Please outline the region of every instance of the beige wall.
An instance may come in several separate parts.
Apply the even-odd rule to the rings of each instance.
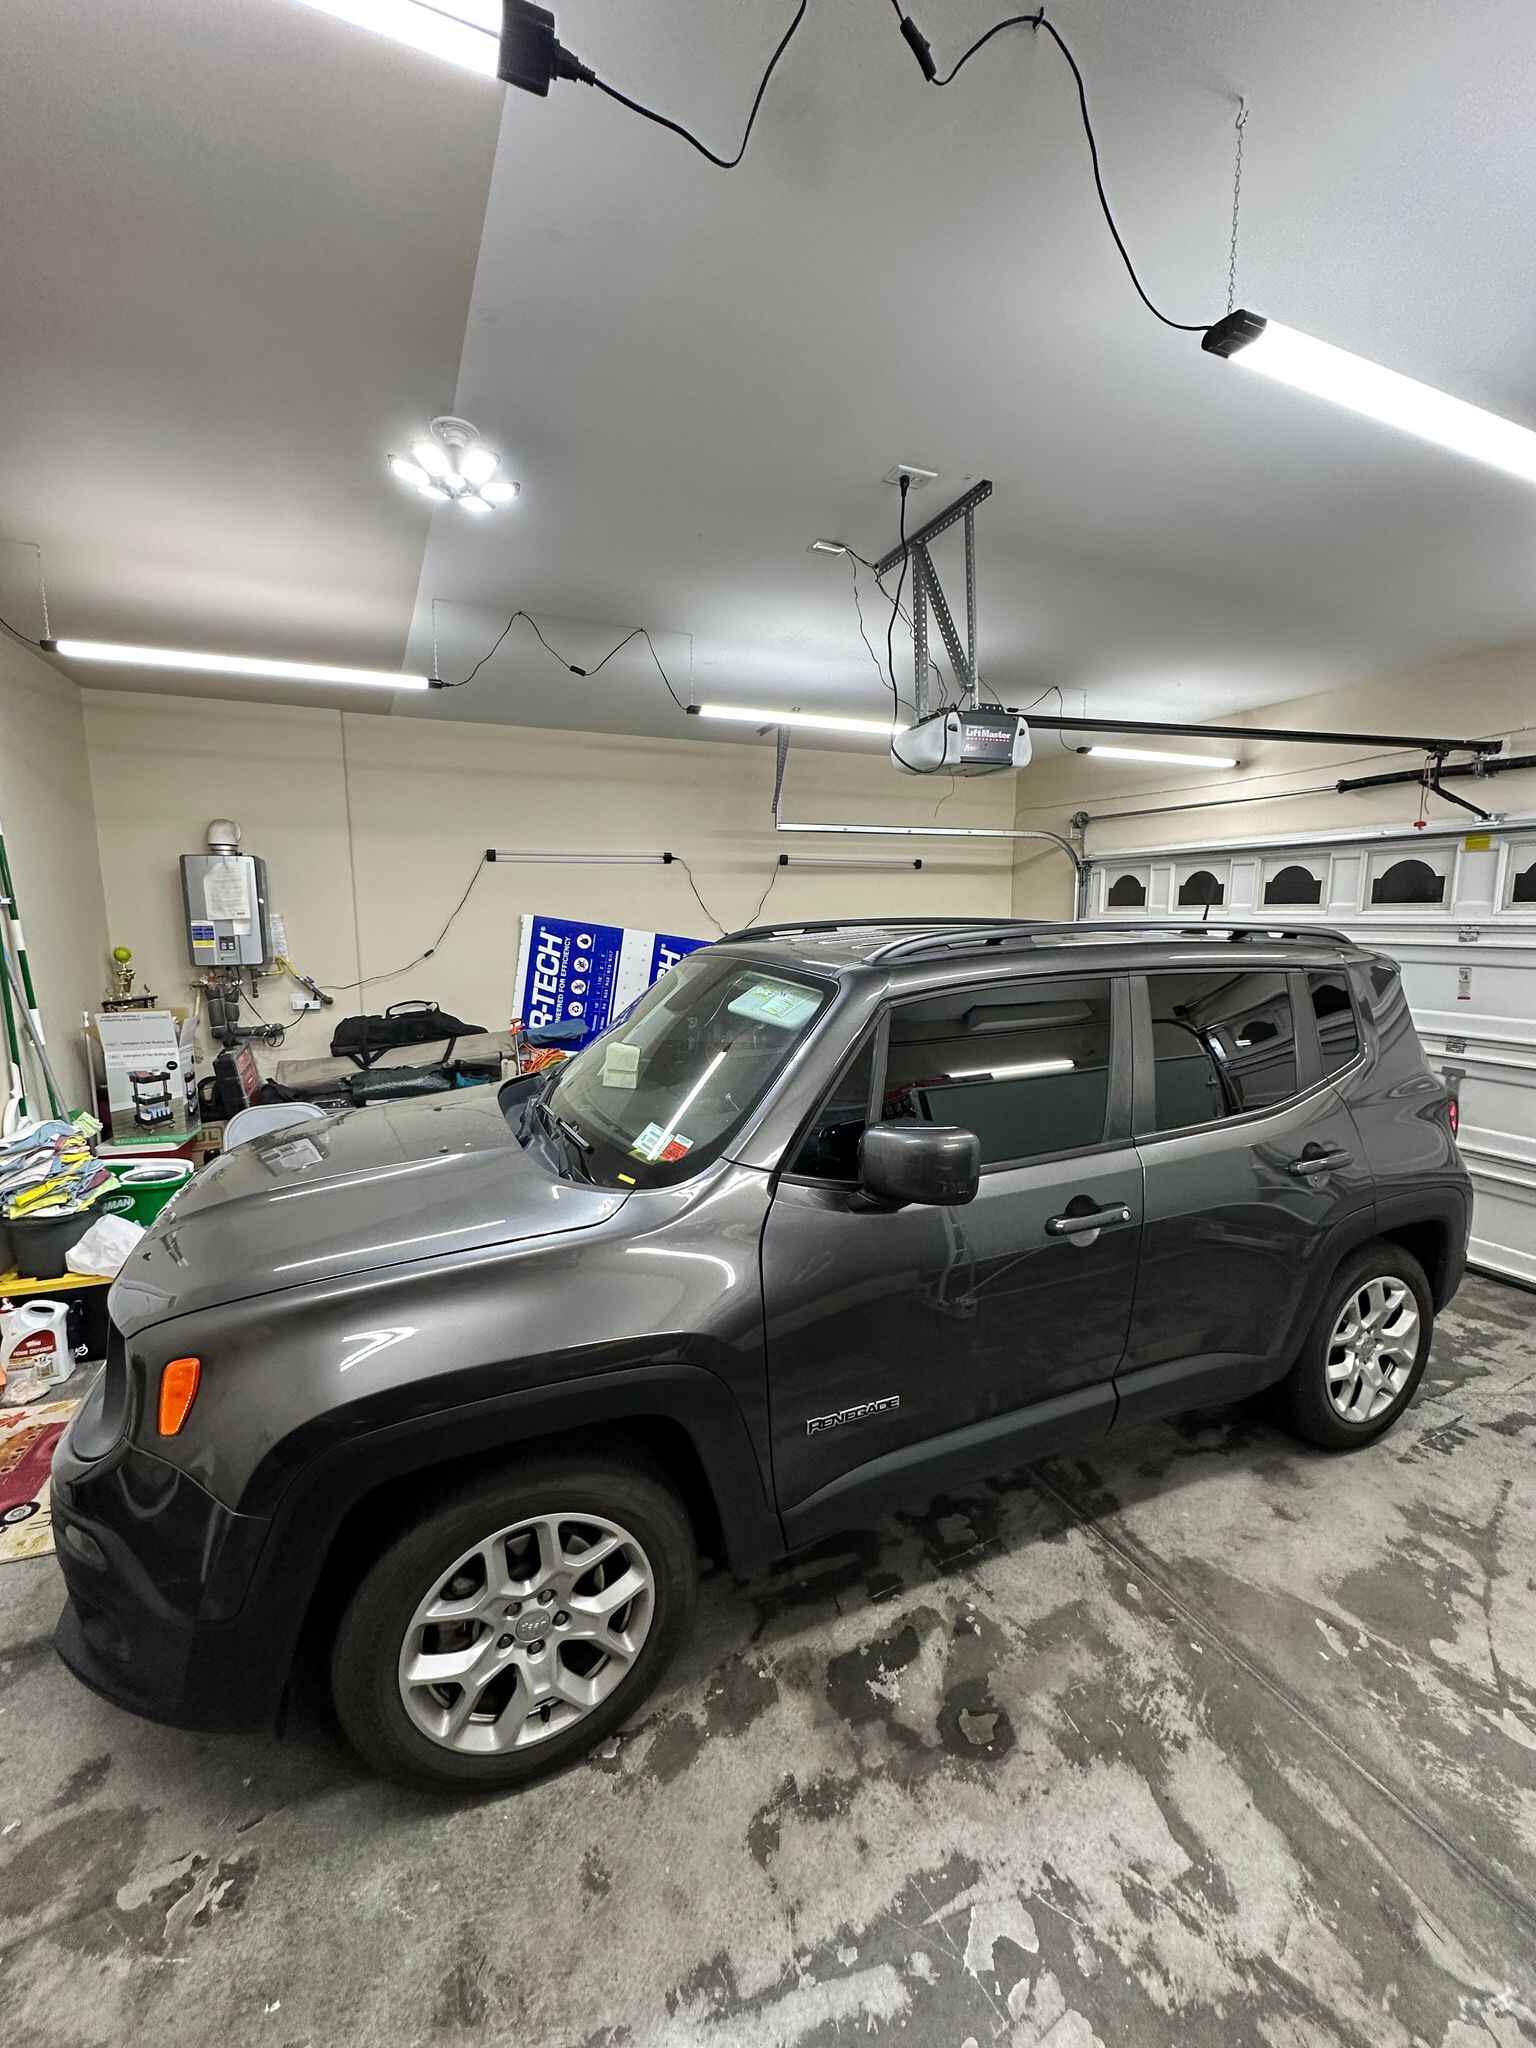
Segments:
[[[1512,752],[1536,752],[1536,643],[1455,660],[1332,695],[1294,699],[1232,719],[1236,770],[1214,771],[1092,761],[1061,750],[1055,734],[1036,732],[1037,762],[1017,779],[1017,825],[1067,832],[1073,811],[1086,808],[1095,818],[1086,835],[1089,854],[1130,846],[1200,844],[1248,835],[1264,836],[1411,822],[1417,814],[1419,792],[1413,787],[1283,798],[1279,793],[1348,777],[1422,766],[1423,756],[1363,747],[1319,748],[1243,739],[1244,726],[1277,726],[1435,736],[1512,736]],[[1070,915],[1071,873],[1061,858],[1021,855],[1015,871],[1013,909],[1020,916]],[[1459,780],[1449,785],[1491,811],[1536,812],[1536,773],[1526,770],[1473,787]],[[1115,821],[1106,812],[1197,803],[1203,808]],[[1222,742],[1169,739],[1172,749],[1221,753]],[[1432,799],[1428,815],[1438,820],[1455,818],[1454,806]]]
[[[97,1004],[105,986],[107,939],[80,691],[58,670],[6,636],[0,635],[0,813],[51,1058],[69,1107],[89,1102],[80,1028],[81,1013]],[[29,1099],[47,1105],[29,1070]]]
[[[770,814],[774,759],[770,745],[643,739],[103,692],[85,693],[101,855],[113,941],[130,944],[163,1000],[186,1001],[190,974],[181,927],[177,856],[201,848],[208,819],[228,815],[242,824],[245,847],[267,859],[272,902],[284,914],[294,960],[326,985],[398,968],[429,945],[473,876],[475,892],[437,956],[358,992],[339,989],[335,1010],[295,1020],[288,1007],[293,985],[268,983],[259,999],[263,1013],[290,1026],[283,1056],[323,1053],[338,1015],[425,995],[490,1028],[504,1028],[511,1010],[519,914],[536,910],[708,937],[715,933],[678,866],[495,865],[479,871],[488,845],[573,850],[671,849],[685,857],[708,908],[724,927],[751,919],[779,854],[900,856],[903,843],[774,836]],[[945,911],[1009,914],[1012,876],[1008,842],[954,846],[920,844],[925,871],[779,870],[763,916]],[[939,824],[1012,825],[1010,780],[916,782],[895,773],[883,757],[797,746],[788,767],[786,817],[916,824],[938,815]]]

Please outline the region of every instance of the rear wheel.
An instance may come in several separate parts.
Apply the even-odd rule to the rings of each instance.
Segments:
[[[659,1680],[692,1619],[696,1567],[691,1528],[681,1504],[662,1481],[639,1469],[560,1460],[529,1467],[448,1502],[385,1550],[360,1583],[343,1619],[332,1658],[332,1688],[342,1727],[365,1759],[389,1775],[440,1788],[491,1788],[521,1783],[583,1755],[637,1709]]]
[[[1287,1421],[1297,1434],[1328,1449],[1355,1449],[1376,1440],[1394,1425],[1411,1402],[1427,1363],[1434,1322],[1433,1302],[1423,1270],[1411,1254],[1394,1245],[1380,1241],[1351,1256],[1332,1281],[1293,1368],[1278,1390]]]

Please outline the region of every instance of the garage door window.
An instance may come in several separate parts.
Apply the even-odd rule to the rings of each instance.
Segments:
[[[951,993],[898,1006],[892,1014],[882,1105],[883,1117],[959,1125],[977,1133],[983,1166],[1016,1161],[1098,1145],[1104,1138],[1109,1097],[1111,1002],[1108,979],[1049,985],[1019,983]]]
[[[1360,1038],[1347,976],[1342,971],[1310,972],[1307,977],[1316,1021],[1324,1074],[1331,1075],[1350,1065],[1360,1052]]]
[[[1276,971],[1153,974],[1149,976],[1155,1079],[1155,1121],[1157,1131],[1181,1130],[1276,1106],[1298,1092],[1298,1080],[1293,1018],[1286,977]]]

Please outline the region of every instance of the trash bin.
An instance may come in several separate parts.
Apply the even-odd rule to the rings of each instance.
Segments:
[[[116,1187],[94,1205],[98,1211],[123,1216],[145,1228],[155,1220],[174,1194],[187,1182],[195,1170],[189,1161],[178,1159],[145,1161],[116,1172]]]

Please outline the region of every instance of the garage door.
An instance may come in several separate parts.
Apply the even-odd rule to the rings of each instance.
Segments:
[[[1471,1258],[1483,1269],[1536,1286],[1536,818],[1520,818],[1475,833],[1447,827],[1146,849],[1089,857],[1088,915],[1126,921],[1213,920],[1327,924],[1395,958],[1430,1064],[1444,1075],[1459,1100],[1461,1148],[1476,1190]]]

